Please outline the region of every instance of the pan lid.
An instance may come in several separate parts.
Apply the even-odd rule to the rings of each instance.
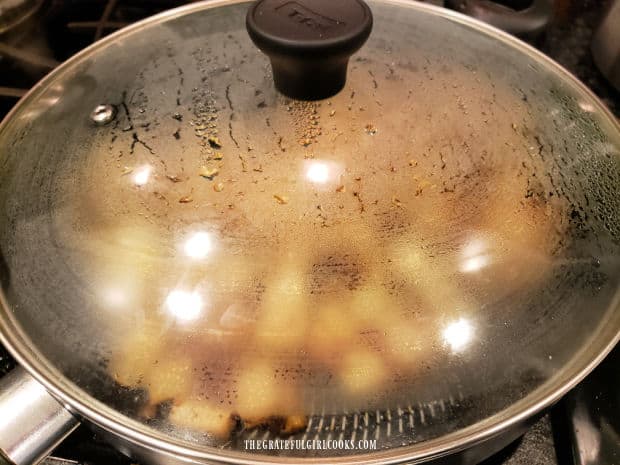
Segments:
[[[482,438],[553,401],[584,375],[617,339],[620,317],[616,300],[620,275],[620,130],[600,102],[563,70],[518,41],[462,16],[404,0],[371,0],[374,28],[366,44],[350,58],[343,91],[319,101],[297,101],[275,90],[269,58],[256,49],[246,30],[247,2],[218,1],[189,6],[137,24],[98,43],[60,67],[26,96],[0,127],[0,273],[3,297],[1,336],[19,358],[49,388],[98,424],[170,451],[226,461],[289,461],[300,456],[354,462],[369,453],[388,459],[421,457]],[[300,439],[299,447],[265,450],[246,439]],[[356,447],[316,447],[303,441],[319,439],[350,441]],[[304,2],[280,2],[311,17]]]

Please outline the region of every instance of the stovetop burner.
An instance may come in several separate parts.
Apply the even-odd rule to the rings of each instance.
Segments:
[[[35,8],[26,18],[0,34],[0,119],[4,116],[23,94],[48,72],[70,56],[104,36],[133,22],[187,2],[178,0],[20,0],[21,4]],[[486,461],[481,465],[546,465],[585,464],[620,465],[620,373],[617,369],[620,361],[620,349],[616,349],[596,371],[574,391],[543,415],[523,437]],[[578,2],[567,0],[556,0],[555,20],[536,46],[571,71],[597,94],[608,106],[616,116],[620,117],[620,93],[613,88],[596,69],[590,51],[590,42],[599,20],[609,2],[597,0],[585,0]],[[48,465],[128,465],[134,463],[108,445],[85,426],[80,426],[44,463]],[[0,345],[0,377],[14,368],[15,362]]]

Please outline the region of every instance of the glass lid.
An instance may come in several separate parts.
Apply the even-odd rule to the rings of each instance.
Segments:
[[[516,403],[574,378],[617,337],[620,318],[615,300],[620,280],[620,137],[617,125],[588,92],[558,68],[516,41],[456,15],[404,1],[371,0],[375,26],[366,44],[350,60],[346,85],[338,95],[319,101],[296,101],[275,91],[269,59],[254,46],[245,28],[249,2],[207,2],[158,17],[106,39],[63,66],[25,98],[0,129],[0,247],[4,336],[23,357],[41,361],[40,366],[95,410],[115,409],[114,418],[191,447],[287,457],[346,456],[369,452],[375,439],[377,449],[418,445],[499,417]],[[356,448],[249,450],[245,440],[277,438],[355,441]]]

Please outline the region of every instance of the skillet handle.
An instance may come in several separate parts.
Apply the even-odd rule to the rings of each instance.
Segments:
[[[18,367],[0,381],[0,464],[6,463],[14,465],[32,465],[36,464],[49,455],[55,447],[71,433],[79,424],[79,420],[75,417],[61,404],[53,397],[30,375],[22,368]]]
[[[499,28],[524,40],[532,41],[537,39],[547,28],[553,17],[553,0],[446,0],[447,7],[478,19]],[[519,7],[527,4],[526,8]]]

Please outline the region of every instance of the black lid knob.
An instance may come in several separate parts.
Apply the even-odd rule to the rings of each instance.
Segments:
[[[248,11],[246,22],[249,35],[258,48],[268,55],[271,61],[276,88],[285,95],[299,100],[316,100],[329,97],[339,92],[345,85],[349,58],[365,43],[371,32],[373,20],[370,8],[361,0],[257,0]]]

